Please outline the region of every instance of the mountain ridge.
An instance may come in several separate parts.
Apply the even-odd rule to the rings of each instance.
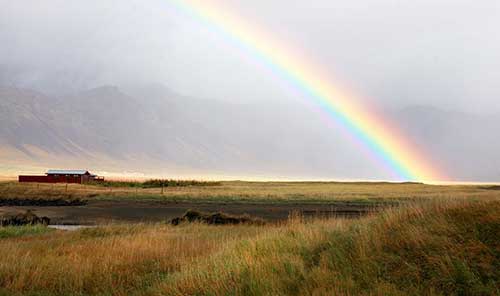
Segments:
[[[300,105],[266,102],[252,102],[245,104],[183,96],[162,85],[138,87],[134,90],[109,85],[98,87],[68,95],[50,96],[33,90],[10,87],[0,87],[0,159],[12,164],[41,163],[58,166],[86,163],[99,166],[151,170],[188,170],[226,172],[242,172],[246,175],[267,173],[279,176],[297,175],[316,176],[345,176],[361,179],[379,175],[380,167],[364,158],[351,159],[344,156],[355,153],[356,146],[343,138],[336,127],[327,127],[314,111]],[[457,176],[464,179],[481,178],[493,180],[500,179],[499,163],[497,155],[500,143],[495,137],[485,137],[479,130],[491,135],[500,117],[471,115],[464,112],[448,111],[430,106],[409,106],[388,115],[418,148],[437,159],[434,165],[457,171]],[[463,160],[464,155],[475,155],[469,160]]]

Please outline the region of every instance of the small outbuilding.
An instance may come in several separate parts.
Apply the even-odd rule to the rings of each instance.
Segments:
[[[90,182],[100,182],[104,181],[104,178],[93,174],[86,170],[48,170],[45,175],[19,175],[19,182],[26,182],[49,183],[69,183],[82,184]]]

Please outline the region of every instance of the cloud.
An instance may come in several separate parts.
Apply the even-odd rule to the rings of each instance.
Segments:
[[[274,40],[300,55],[306,62],[319,65],[333,83],[347,88],[359,95],[360,100],[378,107],[388,117],[411,105],[430,105],[440,110],[464,111],[479,115],[473,124],[454,116],[433,132],[421,131],[429,126],[425,121],[432,121],[428,113],[420,111],[395,120],[398,126],[408,126],[407,136],[415,138],[437,158],[454,165],[458,175],[468,177],[468,171],[482,178],[496,177],[492,167],[483,176],[480,169],[498,154],[498,142],[493,142],[483,152],[478,139],[491,137],[491,128],[480,128],[483,122],[498,122],[487,117],[500,112],[500,89],[498,85],[498,70],[500,66],[500,2],[496,0],[470,1],[429,0],[409,1],[379,0],[354,1],[320,0],[313,1],[267,0],[202,0],[236,16],[251,27],[259,28]],[[125,89],[155,82],[162,83],[178,93],[199,98],[213,98],[240,103],[286,102],[282,112],[304,108],[300,103],[304,99],[289,89],[287,82],[270,72],[259,58],[244,53],[239,46],[220,34],[212,27],[174,9],[169,0],[94,0],[78,1],[56,0],[0,0],[0,84],[38,90],[51,95],[73,93],[103,85],[117,85]],[[316,132],[333,146],[340,139],[319,127]],[[303,159],[309,158],[320,150],[316,141],[304,150]],[[294,116],[285,123],[307,123],[311,117],[290,112]],[[339,157],[345,161],[340,170],[347,171],[357,154],[349,155]],[[306,132],[297,136],[298,141],[306,136]],[[470,135],[455,134],[466,130]],[[262,112],[254,110],[256,116]],[[267,127],[263,124],[255,129]]]
[[[487,110],[498,103],[497,70],[500,65],[500,38],[496,31],[500,24],[500,4],[495,0],[476,2],[439,0],[435,1],[399,2],[388,0],[373,0],[358,2],[319,0],[312,3],[300,1],[230,1],[212,0],[213,4],[227,9],[252,26],[263,28],[270,36],[305,55],[306,59],[321,65],[342,83],[378,103],[404,104],[423,103]],[[175,10],[169,1],[111,1],[84,1],[42,0],[10,1],[2,0],[0,16],[0,66],[14,74],[10,82],[52,91],[62,88],[87,88],[105,84],[125,84],[155,81],[167,84],[181,92],[193,95],[246,100],[253,99],[286,98],[289,94],[264,71],[258,60],[244,59],[239,48],[205,26]]]

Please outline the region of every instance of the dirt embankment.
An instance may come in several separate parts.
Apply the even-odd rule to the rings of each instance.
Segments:
[[[196,222],[216,225],[239,224],[256,224],[261,225],[266,222],[262,219],[258,218],[247,215],[231,215],[224,213],[219,212],[215,213],[208,213],[192,210],[188,210],[183,216],[174,218],[168,222],[173,225],[178,225],[184,223],[189,223]]]
[[[40,224],[44,225],[48,225],[50,222],[50,218],[46,217],[40,217],[34,214],[32,211],[29,210],[24,213],[20,213],[16,215],[12,216],[8,216],[0,217],[0,226],[14,226],[33,225]]]
[[[86,205],[88,202],[78,199],[71,200],[63,199],[27,199],[9,198],[7,199],[0,199],[0,206],[33,206],[37,207],[58,206],[79,206]]]

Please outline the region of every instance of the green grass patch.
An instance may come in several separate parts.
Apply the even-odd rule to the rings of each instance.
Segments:
[[[221,185],[221,182],[211,181],[186,180],[164,179],[152,179],[143,182],[135,181],[114,181],[92,182],[86,184],[91,185],[106,187],[123,188],[150,188],[173,187],[177,187],[200,186],[216,186]]]
[[[142,186],[143,182],[133,181],[103,181],[101,182],[90,182],[84,184],[88,185],[97,186],[111,188],[143,188]]]
[[[146,181],[141,185],[145,188],[149,188],[170,187],[178,187],[199,186],[216,186],[221,185],[221,182],[211,181],[184,180],[166,179],[153,179]]]
[[[0,227],[0,239],[8,238],[25,236],[32,235],[37,235],[42,234],[53,231],[53,229],[47,227],[42,225],[35,225],[33,226],[12,226]]]

